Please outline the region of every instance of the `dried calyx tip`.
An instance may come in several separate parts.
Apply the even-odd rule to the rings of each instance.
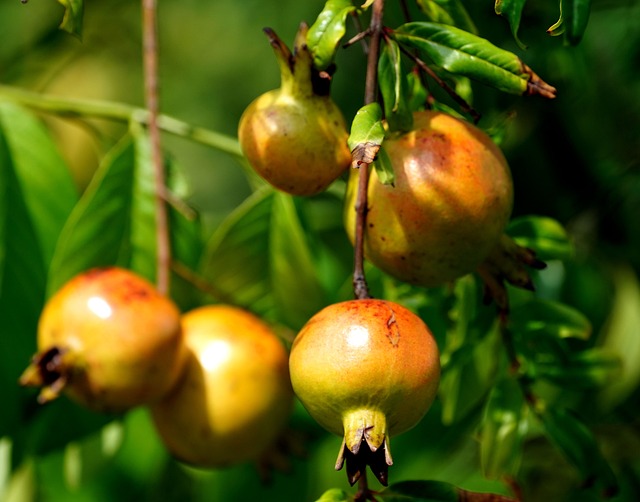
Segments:
[[[364,474],[367,466],[383,486],[388,486],[388,468],[392,463],[390,455],[388,451],[386,439],[381,447],[374,451],[370,448],[368,443],[363,439],[356,452],[349,450],[344,440],[335,466],[336,470],[341,470],[346,461],[346,472],[348,481],[352,487]]]
[[[64,366],[63,355],[67,352],[57,347],[53,347],[45,351],[39,353],[34,356],[31,363],[22,374],[19,379],[20,385],[28,387],[43,387],[38,397],[38,402],[41,404],[54,400],[60,395],[67,382],[67,377],[64,370]]]

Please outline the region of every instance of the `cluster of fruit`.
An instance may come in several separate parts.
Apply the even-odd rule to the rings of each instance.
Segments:
[[[348,453],[357,454],[362,444],[371,455],[377,451],[382,460],[380,478],[386,481],[386,468],[391,462],[387,437],[411,428],[423,417],[435,397],[439,376],[438,351],[430,331],[417,316],[398,304],[381,300],[355,300],[331,305],[314,316],[300,331],[289,354],[271,327],[248,311],[229,305],[205,305],[181,315],[176,305],[149,282],[129,270],[111,267],[90,270],[71,279],[46,303],[38,325],[38,352],[21,377],[22,385],[42,387],[38,399],[42,403],[56,399],[62,392],[87,408],[106,413],[121,413],[138,406],[148,406],[158,433],[170,452],[182,462],[201,467],[219,467],[266,458],[285,430],[291,412],[294,389],[313,417],[327,429],[346,438],[339,460],[340,466],[346,457],[350,478],[354,483],[368,462],[351,461]]]
[[[380,269],[399,280],[425,287],[442,285],[477,270],[500,243],[512,211],[513,187],[510,170],[503,154],[487,134],[473,124],[445,113],[426,109],[414,113],[410,131],[387,131],[382,146],[393,168],[393,184],[382,183],[374,169],[368,181],[363,242],[365,257]],[[350,484],[359,479],[368,464],[382,484],[387,484],[387,467],[392,463],[388,437],[413,427],[427,411],[436,395],[440,372],[438,350],[431,333],[421,319],[400,305],[384,300],[360,299],[327,307],[311,319],[295,339],[290,356],[290,371],[294,391],[311,415],[328,430],[344,437],[336,468],[346,462]],[[348,132],[338,106],[330,99],[328,76],[314,67],[301,27],[292,54],[271,30],[267,32],[281,67],[281,87],[257,98],[245,111],[239,123],[239,141],[250,166],[269,184],[291,195],[306,196],[317,194],[349,170],[343,222],[349,237],[355,245],[359,178],[358,163],[352,161]]]
[[[170,299],[158,293],[152,285],[127,270],[111,268],[89,271],[69,281],[46,305],[39,324],[39,352],[21,378],[24,385],[42,386],[41,401],[51,400],[64,389],[70,397],[93,409],[117,413],[141,405],[148,406],[161,437],[175,457],[193,465],[215,467],[259,458],[271,447],[285,428],[295,393],[307,410],[324,428],[344,438],[336,465],[339,470],[346,462],[348,479],[353,485],[368,465],[384,485],[391,460],[389,437],[412,428],[425,415],[436,395],[440,375],[439,352],[430,330],[418,316],[396,302],[374,299],[358,299],[330,305],[311,318],[296,337],[289,353],[269,326],[247,311],[224,305],[204,306],[182,315]],[[383,184],[373,170],[368,182],[364,251],[366,258],[385,272],[403,281],[424,286],[440,285],[476,270],[498,244],[511,213],[513,193],[509,167],[497,146],[476,126],[445,113],[427,110],[414,113],[412,130],[387,134],[382,145],[394,170],[394,184]],[[345,119],[329,95],[328,75],[315,70],[303,37],[298,37],[293,54],[271,30],[266,30],[281,67],[282,87],[263,95],[248,106],[239,123],[239,140],[249,164],[269,183],[288,194],[309,196],[323,191],[352,166]],[[354,241],[358,169],[352,168],[349,176],[345,207],[345,228]]]
[[[41,315],[38,330],[38,352],[21,377],[22,385],[42,387],[39,397],[40,402],[50,401],[63,392],[81,405],[100,412],[121,413],[138,406],[148,406],[160,437],[176,458],[194,466],[219,467],[245,461],[257,461],[277,441],[289,418],[293,397],[288,372],[287,351],[276,334],[266,323],[247,311],[229,305],[207,305],[182,314],[172,300],[159,293],[151,283],[128,270],[112,267],[91,270],[77,276],[64,285],[47,303]]]

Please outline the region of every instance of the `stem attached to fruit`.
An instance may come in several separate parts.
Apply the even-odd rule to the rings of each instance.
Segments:
[[[364,232],[366,223],[367,203],[367,195],[370,164],[362,162],[359,167],[358,191],[356,197],[356,215],[354,245],[354,263],[353,282],[355,297],[359,299],[371,298],[364,272]],[[377,82],[377,76],[378,64],[383,25],[384,0],[376,0],[372,7],[372,16],[369,30],[370,40],[365,88],[365,105],[376,102],[378,93]]]

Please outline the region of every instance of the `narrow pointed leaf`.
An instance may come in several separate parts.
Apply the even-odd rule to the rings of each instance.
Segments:
[[[534,337],[543,332],[550,336],[557,338],[569,338],[588,339],[593,331],[590,321],[583,313],[572,307],[558,302],[536,298],[513,308],[510,317],[511,330],[523,336]]]
[[[80,38],[82,33],[84,9],[84,0],[57,0],[64,6],[65,10],[63,19],[59,28],[79,38]]]
[[[207,281],[212,284],[230,301],[266,317],[273,317],[275,309],[275,302],[271,284],[269,265],[271,212],[275,195],[272,188],[266,187],[253,194],[234,210],[216,230],[207,244],[201,267],[202,274]]]
[[[352,122],[350,135],[348,139],[348,145],[352,154],[352,166],[357,167],[362,163],[369,164],[373,162],[384,139],[386,133],[382,118],[382,109],[378,103],[372,103],[362,107],[356,114]]]
[[[1,103],[0,108],[0,128],[6,139],[6,143],[15,175],[34,226],[45,263],[51,259],[60,232],[67,218],[78,199],[77,190],[69,169],[45,127],[32,113],[10,103]]]
[[[393,185],[395,180],[395,175],[392,163],[383,145],[379,149],[376,159],[373,164],[375,170],[379,181],[384,185]]]
[[[417,0],[419,7],[423,11],[430,21],[452,25],[472,33],[477,34],[477,29],[471,17],[461,1],[462,0]]]
[[[423,22],[413,22],[400,26],[392,35],[400,43],[418,49],[437,65],[451,73],[468,77],[507,93],[522,95],[538,94],[547,98],[555,98],[555,88],[543,81],[513,53],[497,47],[487,40],[455,27],[437,23]]]
[[[551,218],[535,216],[525,216],[514,219],[510,222],[507,229],[507,233],[520,245],[534,250],[538,258],[544,261],[556,259],[561,260],[565,260],[571,258],[574,253],[573,244],[567,232],[559,222]]]
[[[150,138],[146,130],[137,124],[133,124],[131,130],[134,140],[134,164],[133,168],[134,176],[131,194],[131,211],[129,217],[130,230],[129,241],[131,248],[131,255],[130,268],[152,282],[156,280],[157,268],[157,222],[156,217],[157,209],[155,173],[152,159]]]
[[[378,78],[380,91],[383,99],[384,109],[384,115],[389,127],[389,131],[407,131],[411,129],[413,122],[412,111],[407,100],[409,94],[407,81],[401,63],[401,54],[398,44],[392,40],[384,44],[380,56],[378,71]]]
[[[619,356],[596,348],[575,353],[570,353],[567,357],[555,360],[544,356],[537,360],[532,361],[531,373],[533,378],[542,378],[564,388],[579,389],[591,389],[602,386],[609,382],[613,382],[619,375],[622,368],[621,361]]]
[[[527,0],[496,0],[495,5],[495,10],[496,14],[504,16],[508,22],[515,41],[521,49],[525,49],[527,47],[519,39],[518,35],[521,19],[522,11]]]
[[[313,56],[314,65],[317,69],[322,70],[326,69],[333,61],[340,42],[346,31],[346,17],[352,12],[356,10],[350,0],[328,0],[325,5],[322,11],[307,33],[307,44]]]
[[[587,27],[591,9],[591,0],[560,0],[560,15],[558,21],[546,31],[553,36],[564,35],[564,38],[569,45],[577,45],[582,39]]]
[[[105,157],[82,197],[70,215],[61,234],[51,265],[48,282],[48,293],[52,294],[67,281],[77,274],[92,267],[114,265],[128,265],[131,251],[128,244],[129,218],[131,212],[135,157],[134,144],[128,135],[116,145]]]
[[[272,288],[280,318],[293,328],[300,328],[316,312],[326,305],[324,295],[320,284],[312,255],[292,197],[277,191],[274,195],[274,200],[270,232],[270,266],[272,281]]]
[[[316,502],[348,502],[352,501],[352,497],[345,491],[341,489],[335,488],[326,491]]]
[[[523,423],[523,413],[525,405],[521,388],[513,378],[506,376],[495,385],[490,394],[486,405],[481,434],[481,463],[483,471],[486,477],[493,479],[507,478],[516,474],[521,462],[523,441],[526,428]]]
[[[546,433],[551,442],[557,446],[578,471],[581,477],[585,483],[598,482],[606,491],[615,492],[617,485],[617,480],[609,464],[603,456],[593,435],[587,426],[575,415],[569,411],[558,407],[547,407],[540,415]]]
[[[31,395],[17,385],[18,379],[35,350],[37,322],[43,303],[46,278],[45,265],[40,247],[39,239],[20,184],[17,176],[15,166],[8,143],[2,129],[0,129],[0,316],[3,326],[0,338],[0,384],[3,390],[3,404],[0,416],[0,436],[11,436],[18,432],[22,426],[24,409]]]

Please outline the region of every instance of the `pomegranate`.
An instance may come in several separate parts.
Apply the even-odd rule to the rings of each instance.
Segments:
[[[257,461],[277,440],[285,427],[292,409],[293,395],[289,378],[286,349],[268,325],[251,313],[236,307],[225,305],[207,305],[185,313],[182,320],[185,342],[189,352],[186,370],[178,386],[162,400],[151,407],[153,420],[160,436],[170,452],[181,461],[199,467],[221,467],[246,461]]]
[[[488,135],[472,124],[444,113],[435,111],[423,111],[414,113],[414,129],[407,133],[392,135],[382,143],[394,169],[395,181],[393,185],[382,185],[373,169],[369,183],[364,248],[366,258],[390,275],[407,282],[428,287],[440,285],[474,271],[496,246],[510,217],[513,201],[513,186],[509,168],[504,156]],[[355,232],[355,205],[358,170],[352,170],[346,197],[345,228],[353,242]]]
[[[375,299],[364,299],[342,302],[328,306],[312,317],[301,330],[295,339],[290,354],[289,367],[294,391],[311,416],[327,430],[344,438],[335,469],[341,469],[346,459],[349,483],[355,484],[368,464],[382,484],[387,484],[388,466],[393,464],[388,442],[390,437],[409,430],[419,422],[432,404],[438,388],[440,372],[438,347],[430,331],[420,318],[406,308],[394,302]]]
[[[293,55],[272,30],[265,29],[274,49],[281,70],[281,87],[261,95],[247,107],[240,119],[238,133],[241,148],[249,163],[260,176],[273,186],[289,194],[307,196],[319,193],[324,190],[347,169],[351,161],[351,155],[347,144],[348,134],[342,113],[329,95],[328,78],[322,79],[312,65],[312,56],[306,45],[307,26],[303,24],[297,35]]]
[[[112,267],[89,270],[71,279],[48,300],[41,314],[38,327],[38,352],[19,380],[23,386],[43,386],[38,400],[43,403],[56,398],[63,391],[73,400],[91,409],[107,412],[121,412],[136,406],[150,403],[166,394],[176,383],[184,364],[186,355],[182,342],[179,311],[174,302],[159,293],[151,283],[132,272],[121,268]]]

